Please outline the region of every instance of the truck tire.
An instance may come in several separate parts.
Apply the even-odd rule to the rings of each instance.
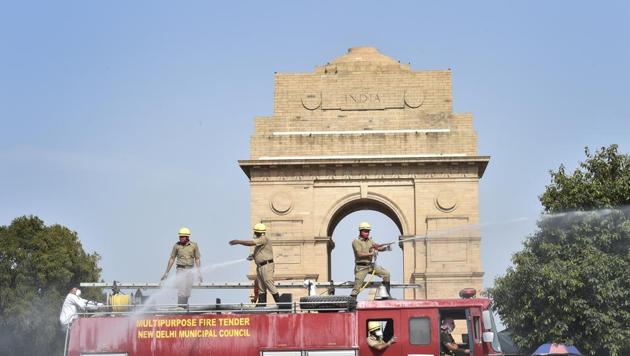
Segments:
[[[300,298],[300,308],[303,310],[320,310],[324,311],[324,309],[345,309],[351,311],[356,309],[356,300],[349,296],[340,296],[335,295],[331,296],[308,296]]]

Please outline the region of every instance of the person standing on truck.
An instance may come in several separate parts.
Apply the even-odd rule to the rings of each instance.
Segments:
[[[196,267],[197,276],[200,283],[203,281],[200,269],[200,252],[197,243],[190,241],[191,232],[187,227],[183,227],[178,231],[179,241],[173,246],[166,270],[161,279],[162,281],[166,279],[174,262],[176,261],[176,276],[178,291],[178,305],[187,305],[191,292],[194,277],[193,268]]]
[[[367,275],[372,273],[382,278],[382,282],[390,296],[390,273],[385,269],[379,266],[375,265],[373,259],[379,251],[384,251],[388,249],[388,246],[375,243],[370,237],[371,225],[366,222],[362,222],[359,226],[359,236],[352,243],[355,259],[355,267],[354,271],[355,277],[354,286],[351,293],[351,297],[355,299],[363,288],[364,280]]]
[[[103,304],[81,298],[80,299],[81,292],[79,288],[73,287],[70,290],[63,303],[59,319],[61,324],[64,329],[68,328],[74,319],[78,318],[78,313],[83,310],[94,311],[103,306]]]
[[[266,235],[266,225],[259,223],[253,227],[254,237],[252,240],[233,240],[229,241],[229,245],[236,245],[253,246],[254,250],[251,256],[256,264],[256,269],[257,281],[259,288],[257,306],[265,307],[267,298],[267,290],[271,293],[276,303],[279,303],[280,297],[273,280],[275,268],[274,265],[272,241]]]
[[[440,329],[440,355],[457,355],[470,354],[469,349],[461,349],[457,343],[456,344],[451,334],[455,328],[454,320],[450,318],[447,318],[442,321]]]
[[[370,347],[377,350],[384,350],[397,341],[397,339],[394,335],[388,342],[384,341],[383,337],[383,333],[381,323],[377,321],[368,321],[368,333],[367,342]]]

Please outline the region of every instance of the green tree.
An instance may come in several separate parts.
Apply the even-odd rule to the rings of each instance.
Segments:
[[[24,216],[15,219],[9,226],[0,226],[0,354],[29,355],[41,355],[62,354],[64,340],[58,318],[63,301],[71,286],[77,286],[80,282],[99,281],[101,270],[98,266],[99,254],[89,254],[84,251],[76,233],[60,225],[45,226],[43,221],[33,216]],[[88,299],[98,299],[99,291],[90,290],[85,293]]]
[[[555,213],[569,211],[585,211],[606,208],[622,207],[630,204],[630,155],[618,154],[618,145],[612,145],[597,151],[594,156],[587,147],[585,151],[586,161],[581,163],[572,175],[567,175],[564,165],[560,166],[557,172],[551,171],[552,183],[546,187],[546,191],[539,197],[546,213]]]
[[[551,183],[540,197],[545,213],[538,222],[538,229],[525,240],[523,249],[512,257],[513,264],[504,275],[496,279],[494,287],[487,291],[493,299],[495,308],[519,345],[528,348],[550,341],[574,344],[585,354],[621,355],[630,348],[630,211],[630,156],[619,154],[615,144],[593,153],[586,149],[586,158],[572,174],[566,174],[564,166],[551,173]]]

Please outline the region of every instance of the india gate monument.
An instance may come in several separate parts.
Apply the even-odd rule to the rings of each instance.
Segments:
[[[308,73],[276,73],[273,116],[256,117],[249,159],[238,162],[249,179],[251,192],[251,224],[263,222],[274,244],[275,280],[297,282],[310,279],[322,282],[331,280],[331,253],[337,243],[350,243],[350,240],[332,241],[333,232],[343,217],[360,210],[377,211],[389,217],[399,229],[399,246],[402,250],[403,283],[419,284],[422,288],[404,290],[405,299],[456,297],[460,289],[468,286],[481,290],[483,273],[480,254],[479,207],[479,181],[491,157],[478,155],[476,134],[471,113],[453,113],[452,74],[450,70],[413,71],[410,67],[369,47],[357,47]]]

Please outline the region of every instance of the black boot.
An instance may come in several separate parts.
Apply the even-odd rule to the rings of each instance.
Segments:
[[[259,294],[258,299],[256,305],[256,307],[266,307],[267,296],[266,293],[264,294]]]
[[[279,293],[274,293],[276,294],[272,294],[272,296],[276,304],[278,304],[280,302],[280,298]]]

